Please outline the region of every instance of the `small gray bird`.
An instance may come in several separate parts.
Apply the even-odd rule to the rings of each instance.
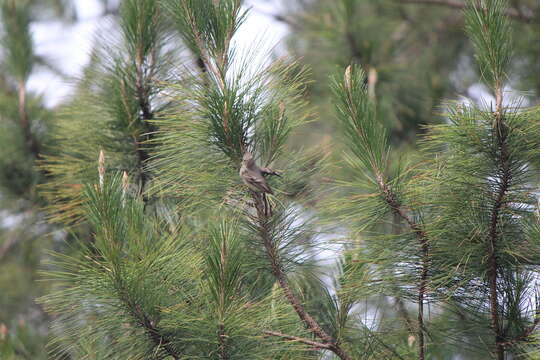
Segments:
[[[245,184],[253,191],[260,193],[266,193],[273,194],[272,190],[269,186],[264,176],[273,175],[280,176],[278,173],[268,168],[262,168],[258,167],[254,160],[253,156],[250,152],[246,152],[243,156],[242,165],[240,169],[239,174]]]
[[[278,173],[268,168],[261,168],[256,165],[253,155],[249,152],[243,154],[242,165],[239,174],[243,181],[256,195],[258,197],[260,196],[264,206],[263,211],[266,216],[272,216],[272,210],[267,198],[266,199],[266,194],[273,194],[273,193],[264,176],[271,175],[281,176]]]

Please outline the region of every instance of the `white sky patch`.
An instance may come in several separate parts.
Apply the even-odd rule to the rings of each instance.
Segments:
[[[50,63],[56,66],[68,79],[62,77],[47,69],[39,68],[29,77],[28,86],[30,90],[44,96],[46,106],[52,107],[69,97],[71,90],[70,80],[78,77],[84,67],[88,62],[94,36],[99,24],[104,8],[98,0],[76,0],[75,5],[79,21],[75,23],[68,23],[60,21],[45,21],[32,24],[32,32],[35,46],[36,54],[44,58]]]
[[[283,39],[289,32],[287,26],[274,20],[270,17],[259,12],[248,6],[249,11],[248,16],[233,38],[233,45],[236,49],[239,61],[249,59],[250,65],[256,70],[270,61],[272,55],[282,56],[286,54],[285,48],[280,46]]]
[[[77,0],[75,3],[76,9],[79,19],[83,20],[87,19],[98,18],[103,12],[103,5],[97,0]]]
[[[98,25],[97,21],[84,21],[74,24],[67,24],[55,21],[56,22],[46,22],[34,24],[32,27],[35,43],[36,53],[58,68],[62,73],[70,78],[75,78],[79,76],[83,68],[88,62],[92,43],[93,35]],[[30,77],[28,81],[28,86],[30,90],[44,96],[45,104],[50,107],[55,106],[64,99],[69,96],[71,87],[66,79],[52,72],[48,69],[38,68]]]

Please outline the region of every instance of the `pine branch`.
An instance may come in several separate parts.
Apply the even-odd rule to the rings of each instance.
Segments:
[[[264,333],[268,335],[273,336],[284,338],[288,340],[294,341],[306,344],[312,346],[317,349],[330,349],[330,345],[325,343],[318,342],[300,337],[289,335],[274,331],[264,331]]]
[[[421,4],[430,5],[443,6],[456,9],[465,9],[467,6],[467,4],[461,1],[455,0],[396,0],[400,3],[411,4]],[[508,8],[505,13],[507,16],[512,18],[516,20],[528,23],[533,21],[535,18],[535,14],[531,13],[524,13],[521,9]]]
[[[292,306],[299,317],[313,334],[322,340],[330,351],[334,352],[337,356],[343,360],[353,360],[331,336],[326,333],[321,326],[305,309],[300,300],[294,293],[289,284],[270,234],[268,213],[270,213],[267,208],[269,204],[265,199],[263,194],[252,193],[253,202],[257,211],[257,219],[259,231],[264,243],[265,250],[271,264],[271,272],[277,280],[287,299]]]
[[[142,115],[143,120],[150,120],[153,118],[153,114],[148,96],[148,91],[147,87],[146,80],[143,74],[143,69],[142,60],[137,60],[136,69],[136,87],[138,100]],[[154,66],[153,60],[150,65],[151,73],[153,72]],[[152,74],[148,75],[151,79]]]
[[[13,1],[2,3],[1,9],[4,32],[1,41],[5,52],[3,61],[4,61],[10,75],[15,79],[18,93],[18,113],[20,126],[28,151],[37,159],[40,153],[40,147],[38,142],[32,132],[27,106],[27,91],[26,82],[32,71],[35,59],[33,44],[30,29],[30,8],[28,4],[20,4]]]
[[[225,328],[223,323],[220,323],[219,326],[218,340],[219,344],[219,354],[220,360],[228,360],[229,358],[228,354],[227,353],[227,347],[226,340],[227,336],[225,332]]]
[[[533,333],[536,329],[540,323],[540,307],[537,307],[536,311],[535,312],[535,318],[532,325],[526,328],[524,332],[521,335],[510,340],[509,341],[501,342],[501,345],[506,348],[515,345],[528,339]]]
[[[197,60],[197,63],[201,69],[203,68],[212,73],[217,81],[218,85],[223,92],[226,89],[224,75],[219,70],[216,65],[211,59],[208,49],[197,26],[196,18],[191,8],[185,1],[180,4],[186,16],[186,20],[191,28],[192,35],[197,49],[199,53]],[[225,62],[227,48],[222,55],[222,58]],[[229,38],[232,37],[232,33],[229,33]]]
[[[515,342],[523,340],[528,338],[536,329],[540,323],[540,305],[537,305],[537,307],[535,313],[535,318],[532,325],[526,329],[524,333],[518,339],[514,339],[513,342]]]
[[[30,128],[30,124],[26,107],[26,98],[27,92],[25,83],[21,80],[18,84],[18,106],[19,118],[22,131],[24,135],[26,145],[31,154],[36,158],[39,156],[40,151],[39,146],[32,133]]]
[[[336,83],[334,87],[334,92],[342,103],[338,105],[338,111],[345,126],[345,131],[349,137],[355,154],[366,170],[372,172],[383,200],[390,209],[394,216],[405,221],[417,238],[420,246],[421,268],[418,289],[418,335],[419,359],[424,360],[425,354],[423,309],[428,279],[429,259],[429,245],[428,238],[421,225],[407,214],[408,209],[399,201],[397,195],[386,181],[384,176],[385,160],[388,150],[385,132],[376,119],[373,103],[373,94],[368,93],[371,81],[373,90],[376,80],[376,73],[369,74],[366,85],[364,72],[357,70],[350,64],[345,72],[342,84]]]
[[[129,295],[123,284],[123,280],[121,278],[117,278],[117,283],[120,301],[121,300],[127,308],[128,312],[145,331],[147,335],[153,343],[157,350],[158,349],[163,348],[167,354],[177,360],[178,360],[182,357],[172,345],[170,340],[159,331],[155,324],[143,310]]]
[[[489,229],[486,235],[487,271],[487,279],[489,295],[489,306],[491,327],[495,336],[495,347],[494,352],[498,360],[505,360],[504,331],[501,326],[498,281],[500,267],[498,255],[500,236],[498,228],[500,223],[500,213],[506,205],[506,197],[513,179],[513,174],[510,163],[511,151],[508,146],[508,127],[505,123],[503,104],[503,84],[506,78],[506,72],[510,64],[512,50],[509,25],[505,13],[508,13],[506,0],[491,0],[487,9],[479,9],[478,3],[470,1],[466,11],[466,28],[476,50],[478,64],[485,82],[494,90],[496,103],[492,123],[492,137],[494,141],[493,156],[497,168],[492,176],[497,186],[492,191],[494,202],[489,215]]]
[[[171,346],[171,342],[167,338],[161,334],[157,328],[151,323],[147,317],[143,317],[140,323],[146,330],[147,333],[156,347],[157,348],[163,348],[169,356],[173,357],[173,359],[178,360],[181,358],[181,355],[177,353],[175,349]]]
[[[397,308],[397,312],[403,320],[410,334],[413,335],[417,332],[416,331],[413,321],[412,321],[408,312],[405,306],[403,299],[399,296],[395,296],[395,305]],[[394,214],[392,223],[393,227],[393,234],[398,236],[401,232],[400,221],[401,220],[398,215]]]
[[[418,292],[418,329],[417,333],[418,337],[419,357],[420,360],[424,360],[425,356],[424,326],[423,309],[428,279],[429,259],[429,249],[428,238],[421,225],[414,221],[405,211],[404,207],[398,200],[396,195],[385,181],[381,171],[376,168],[376,179],[379,187],[382,192],[384,199],[395,215],[405,221],[410,229],[415,233],[419,241],[421,247],[422,261],[422,267],[420,275],[420,280]]]
[[[149,98],[146,80],[143,74],[143,69],[142,60],[137,59],[136,64],[136,89],[138,101],[142,116],[142,124],[146,131],[145,135],[149,140],[152,138],[153,126],[148,122],[154,118]],[[141,185],[140,184],[139,194],[143,195],[145,186],[149,179],[149,177],[144,166],[149,158],[150,156],[147,150],[141,147],[141,139],[134,139],[136,151],[138,159],[138,164],[139,168]],[[151,75],[154,71],[155,65],[153,61],[150,65]],[[142,196],[145,203],[147,200],[146,196]]]
[[[222,9],[208,1],[198,3],[185,1],[171,3],[172,10],[181,15],[177,18],[183,36],[193,49],[200,59],[200,63],[208,72],[209,88],[223,100],[217,108],[219,113],[215,120],[215,124],[220,136],[220,147],[225,154],[232,158],[237,155],[240,150],[243,154],[247,150],[246,133],[251,125],[247,122],[237,121],[236,129],[232,128],[235,114],[231,112],[234,105],[226,96],[231,93],[226,76],[229,65],[229,45],[237,26],[242,20],[238,15],[240,7],[240,1],[230,0],[228,14],[219,14]],[[333,352],[340,358],[346,360],[351,359],[334,339],[324,331],[320,324],[306,311],[302,303],[292,290],[280,260],[278,252],[272,236],[272,229],[270,224],[271,212],[270,205],[264,194],[251,192],[253,203],[256,209],[256,214],[253,219],[263,243],[266,254],[270,262],[270,270],[284,293],[286,298],[304,324],[312,333],[323,341],[328,349]],[[210,17],[214,16],[223,18],[224,26],[211,25],[219,36],[207,37],[202,31],[199,23],[204,23],[205,19],[196,10],[208,12]]]
[[[497,286],[498,270],[497,250],[499,215],[501,210],[505,203],[504,199],[509,189],[512,176],[509,164],[509,152],[506,140],[507,135],[502,112],[502,89],[500,86],[495,89],[496,96],[495,127],[494,125],[500,156],[498,160],[499,164],[500,182],[500,186],[496,194],[495,202],[491,211],[490,220],[490,226],[488,238],[488,270],[487,274],[489,283],[490,303],[491,323],[495,335],[496,353],[499,360],[504,360],[505,354],[502,329],[500,327],[499,313],[498,292]]]
[[[134,94],[138,106],[139,120],[140,125],[133,134],[133,140],[138,164],[137,164],[140,180],[139,194],[145,203],[149,200],[144,193],[146,185],[150,179],[150,175],[145,167],[150,157],[150,152],[148,148],[152,142],[156,128],[151,122],[154,118],[154,114],[151,103],[152,83],[158,66],[160,45],[161,47],[160,30],[162,25],[159,18],[160,14],[158,5],[149,1],[131,1],[124,2],[120,9],[122,29],[128,44],[128,51],[133,64]]]

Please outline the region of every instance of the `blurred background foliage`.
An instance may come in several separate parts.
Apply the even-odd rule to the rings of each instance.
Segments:
[[[73,0],[1,0],[0,105],[0,359],[46,359],[44,347],[50,335],[50,317],[35,300],[50,291],[50,284],[39,279],[38,271],[43,270],[50,250],[71,253],[78,251],[75,239],[89,239],[89,230],[83,225],[69,227],[46,221],[50,217],[52,201],[57,202],[52,212],[55,221],[72,215],[70,205],[74,200],[82,185],[75,179],[97,177],[95,162],[100,147],[107,149],[109,167],[128,172],[137,188],[144,188],[147,176],[141,166],[150,150],[136,148],[143,134],[152,130],[147,123],[136,123],[140,103],[126,104],[125,99],[137,99],[137,92],[143,90],[149,99],[162,89],[150,84],[150,80],[167,80],[175,63],[181,60],[188,68],[201,66],[200,58],[181,48],[182,41],[165,20],[157,28],[150,17],[148,39],[135,39],[157,51],[142,54],[148,61],[130,62],[140,49],[123,48],[120,32],[129,35],[130,24],[120,22],[118,1],[102,0],[104,12],[116,25],[117,34],[98,34],[89,64],[82,74],[82,81],[69,98],[55,107],[46,107],[43,94],[31,92],[26,84],[32,74],[41,69],[63,74],[59,64],[36,55],[32,24],[53,19],[74,22],[80,20]],[[305,98],[317,114],[293,136],[288,145],[290,149],[321,149],[328,158],[333,177],[347,178],[350,174],[339,166],[337,157],[343,147],[333,109],[329,77],[354,62],[365,71],[369,94],[375,101],[379,117],[390,131],[395,156],[417,158],[423,156],[417,150],[417,140],[426,125],[445,122],[441,112],[442,100],[466,96],[479,100],[483,96],[491,96],[488,89],[478,85],[479,76],[473,60],[472,48],[463,31],[463,14],[458,6],[434,5],[427,1],[391,0],[252,0],[244,6],[287,25],[289,32],[276,56],[285,51],[310,69],[311,82],[305,92]],[[512,0],[510,12],[515,32],[515,56],[510,84],[513,90],[523,93],[532,105],[537,103],[540,85],[540,0]],[[74,149],[70,156],[70,166],[77,164],[77,174],[55,161],[60,143],[65,145],[71,141],[85,146]],[[380,316],[395,317],[396,299],[377,299]],[[52,175],[63,178],[60,189],[42,188],[45,179]],[[96,138],[89,130],[94,126],[107,126],[105,138]],[[129,83],[138,76],[140,88],[121,88],[122,81]],[[162,56],[159,68],[152,68],[153,56]],[[174,104],[160,103],[155,111],[163,111]],[[113,142],[119,135],[135,141]],[[150,120],[154,109],[149,109],[145,119]],[[46,157],[48,166],[37,167]],[[325,184],[323,176],[316,181]]]

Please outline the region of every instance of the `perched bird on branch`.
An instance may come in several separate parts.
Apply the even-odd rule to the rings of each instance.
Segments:
[[[266,181],[265,176],[272,175],[280,176],[280,174],[268,168],[261,168],[256,164],[253,156],[249,151],[243,154],[242,165],[239,174],[243,181],[252,191],[258,195],[262,195],[262,199],[264,203],[266,216],[271,214],[270,207],[266,198],[265,194],[273,194],[272,190]]]
[[[266,181],[265,176],[269,175],[273,175],[280,176],[280,174],[268,168],[261,168],[256,164],[252,154],[250,152],[246,152],[243,156],[242,163],[239,174],[243,181],[252,191],[260,193],[266,193],[273,194],[272,190]]]

